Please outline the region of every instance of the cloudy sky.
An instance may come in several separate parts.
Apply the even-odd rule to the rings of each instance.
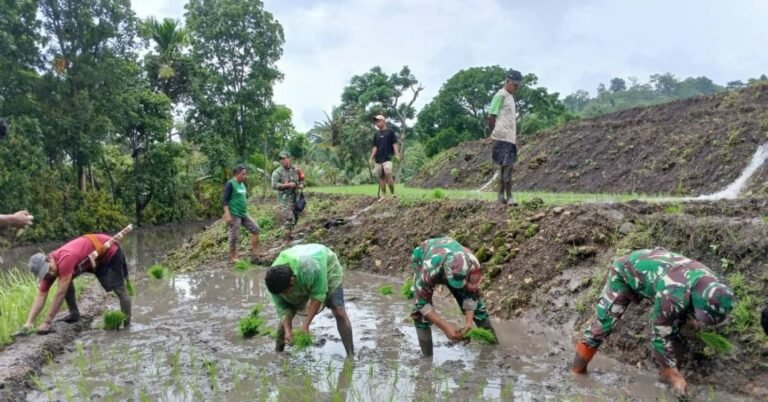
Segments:
[[[353,75],[363,73],[378,64],[389,74],[407,64],[425,87],[417,107],[429,101],[449,77],[462,68],[497,64],[536,74],[541,85],[565,95],[579,89],[594,91],[598,84],[616,76],[635,76],[645,82],[652,73],[670,72],[679,77],[706,75],[718,83],[768,74],[768,52],[764,49],[768,36],[768,0],[736,0],[727,3],[720,0],[647,0],[643,1],[559,0],[519,1],[501,0],[264,0],[266,9],[273,13],[284,27],[286,41],[279,67],[286,78],[275,87],[275,102],[288,105],[294,112],[294,122],[299,130],[307,130],[339,101],[342,89]],[[183,18],[183,0],[133,0],[134,9],[140,17],[149,16]]]

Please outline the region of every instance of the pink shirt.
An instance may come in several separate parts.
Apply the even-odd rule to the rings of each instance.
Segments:
[[[82,236],[70,241],[61,247],[52,252],[49,256],[55,262],[58,269],[58,276],[62,277],[73,275],[78,264],[95,250],[92,241],[86,237]],[[40,283],[39,290],[47,293],[57,278],[44,277]],[[105,262],[113,257],[120,246],[116,243],[110,247],[102,258]],[[97,239],[103,243],[109,240],[112,237],[104,234],[96,234]]]

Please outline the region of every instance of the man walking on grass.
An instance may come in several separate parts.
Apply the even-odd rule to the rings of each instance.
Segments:
[[[247,213],[247,191],[244,183],[247,178],[247,171],[245,166],[239,165],[234,170],[234,177],[227,182],[225,186],[222,201],[224,212],[224,218],[226,222],[230,227],[229,239],[230,259],[233,263],[237,261],[237,248],[240,229],[241,225],[251,232],[251,260],[258,259],[257,249],[259,244],[259,235],[260,229],[258,225]]]
[[[489,112],[488,122],[491,135],[486,139],[486,143],[493,141],[492,152],[492,162],[500,166],[498,201],[506,205],[515,205],[512,194],[512,176],[513,166],[517,158],[516,133],[516,109],[514,95],[522,84],[522,73],[511,68],[507,73],[504,87],[497,92],[492,99]]]
[[[391,129],[387,127],[386,120],[382,114],[375,117],[375,125],[377,130],[374,136],[372,150],[369,159],[369,164],[374,164],[374,176],[379,179],[380,193],[380,201],[385,198],[387,187],[388,185],[393,198],[395,194],[392,159],[393,155],[399,162],[400,158],[398,140],[396,133]]]

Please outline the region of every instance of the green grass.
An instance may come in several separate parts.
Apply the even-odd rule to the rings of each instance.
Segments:
[[[517,202],[521,202],[540,197],[547,204],[568,204],[588,202],[625,201],[634,200],[652,200],[659,197],[636,194],[577,193],[566,193],[521,191],[513,193]],[[437,189],[428,189],[407,187],[400,185],[396,185],[396,194],[398,198],[409,200],[459,199],[473,199],[491,201],[496,201],[496,192],[480,192],[472,190]],[[375,196],[377,192],[377,185],[311,187],[305,191],[312,192],[351,195],[364,195]]]
[[[245,272],[253,268],[253,266],[250,261],[244,259],[240,259],[239,261],[238,259],[234,266],[234,269],[239,272]]]
[[[167,268],[160,264],[155,264],[149,268],[148,273],[150,276],[156,279],[161,279],[167,276],[169,272],[168,272]]]
[[[264,319],[250,315],[240,320],[239,325],[239,331],[242,337],[248,338],[252,337],[259,333],[260,327],[265,323]]]
[[[296,329],[298,330],[293,331],[293,339],[294,347],[298,350],[305,349],[313,344],[313,338],[312,334],[305,331],[301,329]]]
[[[390,285],[386,285],[379,288],[379,293],[383,295],[392,295],[393,293],[393,287]]]
[[[117,310],[111,310],[104,313],[103,317],[104,325],[104,330],[119,330],[120,326],[122,326],[128,317],[128,316],[121,311]]]
[[[488,344],[492,344],[496,343],[496,337],[493,332],[487,329],[475,327],[468,330],[464,337],[483,343]]]
[[[718,334],[713,332],[708,332],[702,331],[698,333],[699,339],[703,342],[713,355],[727,354],[731,352],[734,346],[724,337]]]
[[[259,317],[260,313],[262,312],[263,308],[260,304],[257,304],[252,307],[250,314],[251,317]]]
[[[415,296],[412,288],[414,282],[412,277],[407,279],[405,283],[401,286],[401,294],[407,299],[411,299]]]
[[[30,308],[38,292],[38,284],[33,275],[17,269],[0,272],[0,346],[13,343],[11,334],[20,329],[26,321]],[[74,282],[77,295],[79,296],[83,288],[91,282],[78,277]],[[41,322],[47,314],[50,303],[46,304],[38,316],[37,323]],[[53,296],[56,292],[56,281],[53,286],[48,293]]]

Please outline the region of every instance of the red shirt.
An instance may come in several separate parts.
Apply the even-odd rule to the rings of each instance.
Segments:
[[[73,275],[78,264],[90,254],[95,249],[91,240],[83,236],[70,241],[61,247],[52,252],[49,256],[55,263],[58,269],[58,276],[64,277]],[[45,276],[40,283],[39,291],[47,293],[55,281],[56,277],[50,278]],[[118,250],[119,245],[116,243],[110,247],[102,258],[106,261],[112,258]],[[104,234],[96,234],[97,239],[103,243],[109,240],[112,237]]]

